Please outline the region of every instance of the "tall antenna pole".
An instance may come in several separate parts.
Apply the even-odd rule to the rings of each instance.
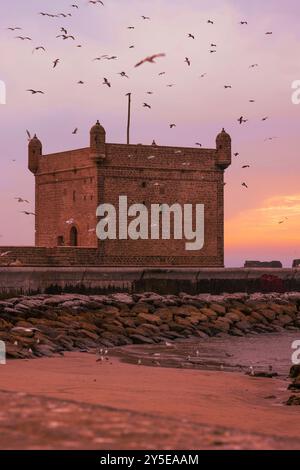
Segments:
[[[131,144],[130,143],[130,131],[131,113],[131,93],[129,93],[125,96],[128,96],[128,114],[127,131],[127,145]]]

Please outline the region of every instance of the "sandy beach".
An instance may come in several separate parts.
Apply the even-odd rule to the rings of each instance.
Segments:
[[[33,360],[13,360],[1,368],[1,397],[2,405],[0,415],[0,448],[86,448],[90,449],[119,448],[151,448],[170,449],[235,448],[239,449],[280,448],[296,449],[300,447],[300,433],[299,408],[283,406],[283,402],[289,397],[286,378],[266,379],[254,378],[238,372],[192,370],[157,366],[150,367],[126,363],[114,355],[103,361],[97,361],[95,354],[75,353],[66,353],[64,357],[45,358]]]

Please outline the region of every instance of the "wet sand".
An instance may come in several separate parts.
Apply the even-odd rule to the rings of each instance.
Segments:
[[[283,375],[276,379],[264,379],[250,377],[241,372],[231,372],[194,369],[194,365],[188,364],[189,369],[164,367],[162,355],[170,353],[170,347],[164,346],[164,353],[160,352],[160,362],[149,367],[124,362],[114,355],[107,360],[96,362],[96,354],[69,353],[62,357],[43,359],[10,361],[0,369],[1,402],[8,402],[5,408],[1,407],[0,420],[0,448],[15,446],[19,439],[13,440],[5,423],[13,422],[9,416],[15,409],[15,429],[35,419],[35,430],[42,426],[39,434],[29,433],[20,444],[22,448],[34,447],[55,448],[172,448],[192,449],[211,448],[300,448],[300,413],[297,407],[285,407],[282,403],[291,395],[287,391],[288,382]],[[65,429],[67,436],[58,443],[52,436],[47,442],[48,424],[54,419],[47,411],[53,399],[59,409],[61,400],[65,403],[66,412],[59,414],[61,421],[56,419],[54,427]],[[124,360],[136,361],[136,356],[128,353]],[[26,415],[21,404],[22,400],[28,403]],[[112,353],[122,357],[122,347]],[[92,434],[89,439],[84,433],[88,428]],[[20,392],[30,395],[18,395],[4,392]],[[249,338],[243,338],[244,344],[249,344]],[[105,442],[105,436],[110,436],[111,442]],[[289,345],[290,338],[282,340]],[[9,405],[10,400],[14,401],[14,407]],[[150,355],[158,354],[151,349]],[[278,337],[272,341],[278,344]],[[111,419],[110,414],[116,418]]]

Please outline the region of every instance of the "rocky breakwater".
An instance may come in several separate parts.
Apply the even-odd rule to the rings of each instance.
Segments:
[[[131,344],[151,344],[169,341],[180,341],[191,337],[205,338],[218,335],[242,336],[252,334],[279,332],[285,329],[295,330],[300,328],[300,293],[274,294],[231,294],[219,296],[203,295],[190,296],[186,294],[162,296],[154,293],[98,295],[85,296],[76,294],[24,296],[0,301],[0,339],[5,342],[8,358],[26,358],[48,356],[62,354],[66,351],[87,351],[102,347],[110,347]]]

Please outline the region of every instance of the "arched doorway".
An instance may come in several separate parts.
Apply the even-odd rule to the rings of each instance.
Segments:
[[[77,228],[73,226],[71,229],[70,234],[70,245],[73,246],[78,246],[78,233]]]

